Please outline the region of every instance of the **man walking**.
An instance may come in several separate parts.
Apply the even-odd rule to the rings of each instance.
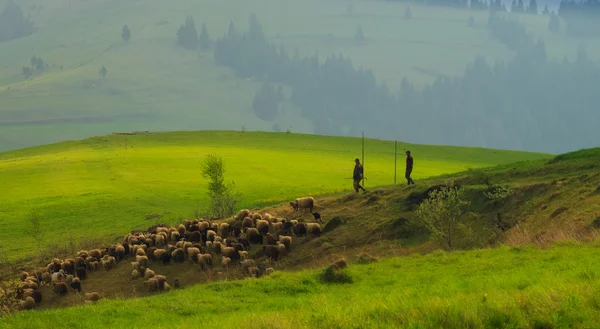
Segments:
[[[410,151],[406,151],[407,158],[406,159],[406,171],[405,178],[407,179],[408,185],[415,184],[415,183],[410,176],[412,172],[413,166],[413,158]]]
[[[361,181],[363,177],[364,169],[358,158],[356,158],[355,161],[356,164],[354,168],[353,176],[354,184],[353,186],[357,194],[358,192],[359,194],[359,189],[363,189],[361,190],[366,191],[360,184],[360,180]]]

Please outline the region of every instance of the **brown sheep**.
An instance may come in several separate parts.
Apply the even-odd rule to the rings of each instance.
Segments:
[[[214,241],[214,240],[216,236],[216,232],[212,230],[208,230],[207,233],[207,241],[211,241],[210,242]]]
[[[263,251],[268,258],[272,260],[277,261],[279,257],[279,249],[275,246],[269,245],[265,245],[267,246],[263,246]]]
[[[258,267],[249,267],[247,270],[247,271],[250,275],[254,277],[258,277],[259,273],[259,271]]]
[[[268,233],[269,232],[270,224],[268,221],[264,220],[260,219],[262,220],[257,220],[256,225],[256,229],[263,235]]]
[[[270,232],[275,233],[280,232],[283,226],[283,223],[281,222],[275,222],[277,223],[272,223],[270,226]]]
[[[267,268],[266,267],[265,274],[268,275],[269,275],[273,273],[274,271],[275,270],[271,267]]]
[[[100,294],[96,292],[92,292],[90,293],[85,293],[84,298],[85,301],[90,302],[95,302],[101,299]]]
[[[294,211],[302,210],[307,209],[312,213],[314,206],[315,201],[313,197],[305,197],[303,198],[298,198],[294,201],[290,202],[290,205],[293,207]]]
[[[141,265],[145,267],[147,267],[148,263],[148,257],[146,256],[136,256],[136,262],[137,262]]]
[[[243,260],[249,259],[248,258],[248,251],[238,251],[239,256],[240,254],[240,259]]]
[[[21,301],[21,305],[22,309],[26,310],[30,310],[34,308],[36,303],[33,297],[26,297],[24,301]]]
[[[248,217],[245,217],[242,222],[242,229],[249,228],[253,226],[253,222],[252,218]]]
[[[158,280],[154,277],[143,282],[143,284],[148,286],[148,290],[151,292],[158,290]]]
[[[188,256],[190,260],[191,263],[195,263],[196,262],[198,258],[197,257],[200,253],[200,249],[195,247],[191,247],[187,249]]]
[[[230,227],[228,223],[221,223],[219,226],[219,230],[218,230],[220,234],[219,234],[222,238],[226,238],[229,234],[229,229]]]
[[[221,249],[222,255],[229,258],[232,260],[239,259],[239,254],[237,250],[235,248],[231,247],[222,247]]]
[[[220,242],[214,242],[213,245],[213,249],[216,254],[217,254],[221,253],[222,247],[222,243]]]
[[[285,245],[282,244],[278,242],[276,246],[278,249],[278,253],[280,258],[281,257],[285,255],[286,251]]]
[[[209,225],[210,226],[208,222],[203,222],[199,224],[199,231],[201,232],[205,232],[209,229]]]
[[[175,231],[171,232],[171,233],[170,237],[172,241],[177,241],[179,240],[181,236],[179,232]]]
[[[146,254],[145,250],[141,247],[137,247],[135,253],[136,256],[145,256]]]
[[[248,209],[243,209],[242,211],[241,209],[235,217],[236,220],[241,220],[248,216],[249,216],[250,212]]]
[[[27,272],[23,272],[25,271],[21,272],[19,276],[21,281],[23,281],[28,277],[31,275]]]
[[[255,220],[259,220],[263,219],[262,215],[258,213],[256,213],[252,215],[252,219]]]
[[[292,237],[290,236],[279,236],[279,242],[285,245],[286,250],[289,251],[291,250],[292,241]]]
[[[134,280],[138,279],[142,277],[142,274],[137,270],[133,270],[131,274],[131,279]]]
[[[250,267],[256,266],[255,261],[251,259],[247,259],[240,262],[240,265],[243,269],[245,271]]]
[[[209,254],[202,254],[198,255],[198,264],[204,269],[210,269],[212,265],[212,256]]]
[[[177,263],[183,263],[185,259],[185,253],[183,249],[182,248],[178,248],[174,250],[171,255],[173,261]]]
[[[145,279],[149,279],[156,276],[155,272],[152,270],[148,268],[147,268],[144,273],[144,277]]]
[[[267,238],[267,244],[270,245],[276,245],[277,241],[278,241],[278,237],[270,233],[267,233],[266,240]]]
[[[298,223],[293,226],[293,231],[296,236],[302,236],[306,235],[307,231],[307,227],[305,223]]]
[[[307,232],[317,236],[320,236],[321,232],[321,225],[318,223],[308,223],[306,224]]]
[[[230,263],[231,263],[231,259],[227,257],[222,257],[222,261],[221,263],[222,267],[227,268],[228,268]]]
[[[62,296],[68,293],[68,287],[66,283],[64,282],[56,282],[54,286],[54,293]]]

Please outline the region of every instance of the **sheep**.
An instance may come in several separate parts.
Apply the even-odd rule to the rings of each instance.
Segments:
[[[259,271],[258,267],[249,267],[247,270],[247,271],[250,275],[254,277],[258,277],[259,273]]]
[[[155,244],[158,246],[164,246],[166,242],[166,238],[162,235],[156,235],[155,240]]]
[[[27,310],[33,309],[35,306],[35,300],[31,297],[26,297],[24,301],[21,301],[21,305],[22,309]]]
[[[65,283],[67,283],[67,285],[69,285],[73,282],[74,276],[69,274],[66,276]]]
[[[147,267],[148,261],[148,257],[146,256],[136,256],[136,262],[137,262],[141,265],[145,267]]]
[[[198,264],[203,268],[205,268],[210,269],[210,268],[212,265],[212,256],[209,254],[199,254],[198,257]]]
[[[266,234],[269,232],[270,224],[268,221],[264,220],[260,219],[262,220],[257,220],[256,225],[256,229],[262,234]]]
[[[271,267],[267,268],[266,267],[265,274],[268,275],[269,275],[273,273],[274,271],[275,270]]]
[[[207,233],[206,239],[211,242],[214,241],[215,235],[216,237],[216,232],[212,230],[208,230]]]
[[[52,284],[57,284],[55,283],[61,282],[65,280],[65,275],[63,271],[62,273],[62,270],[59,271],[52,274],[51,279]]]
[[[175,231],[173,231],[172,233],[171,231],[170,239],[173,241],[178,241],[180,239],[181,235],[179,232]]]
[[[49,284],[51,281],[52,280],[51,275],[49,272],[43,272],[42,275],[42,282],[46,284]]]
[[[148,290],[151,292],[156,291],[158,288],[158,280],[155,278],[151,278],[143,282],[143,284],[148,286]]]
[[[155,276],[156,276],[155,272],[152,270],[148,268],[147,268],[144,273],[144,277],[145,279],[149,279]]]
[[[270,230],[272,233],[276,233],[280,231],[282,229],[283,225],[283,223],[282,222],[278,222],[276,223],[272,223],[270,226]]]
[[[84,298],[85,301],[88,302],[95,302],[101,299],[100,294],[96,292],[92,292],[90,293],[85,293]]]
[[[277,242],[276,248],[277,246],[279,256],[284,256],[286,252],[286,246],[279,242]]]
[[[222,243],[220,242],[213,242],[213,248],[214,252],[218,254],[219,253],[221,253],[222,247]]]
[[[54,286],[54,293],[62,296],[68,293],[68,287],[66,283],[64,282],[57,282]]]
[[[157,280],[157,286],[159,290],[164,290],[164,289],[167,284],[167,279],[165,276],[161,275],[157,275],[153,278]]]
[[[136,250],[135,255],[138,256],[145,256],[146,254],[144,249],[140,247],[139,246]]]
[[[42,300],[42,295],[40,291],[39,290],[29,289],[25,289],[23,292],[23,296],[26,297],[32,297],[34,300],[35,304],[39,304]]]
[[[265,213],[265,215],[261,218],[271,223],[274,222],[272,221],[277,219],[275,218],[271,215],[272,214],[267,213]]]
[[[175,245],[176,248],[183,248],[183,246],[185,242],[186,241],[181,240],[183,241],[178,241]]]
[[[248,228],[245,233],[247,238],[250,243],[255,244],[262,244],[263,242],[263,237],[260,233],[256,228]]]
[[[249,228],[253,226],[253,223],[252,218],[248,217],[245,217],[242,222],[242,229]]]
[[[315,212],[312,213],[316,222],[317,220],[322,223],[322,218],[320,214],[321,213]]]
[[[254,213],[252,216],[252,219],[255,220],[263,219],[262,215],[258,213]]]
[[[134,269],[131,274],[131,279],[134,280],[138,279],[142,277],[142,273],[141,275],[140,271]]]
[[[245,272],[249,267],[256,266],[256,265],[253,259],[248,259],[240,262],[240,266],[242,267]]]
[[[276,245],[276,244],[278,240],[277,236],[274,235],[270,233],[267,233],[266,237],[267,239],[267,244],[270,245]]]
[[[174,281],[174,285],[175,289],[179,289],[180,288],[180,284],[179,279],[176,278]]]
[[[163,265],[169,265],[170,263],[171,258],[171,254],[165,250],[163,249],[158,249],[154,251],[154,255],[155,259],[160,261],[163,262]]]
[[[163,288],[163,290],[168,292],[168,290],[169,292],[171,288],[170,286],[167,282],[165,282]]]
[[[70,286],[74,291],[81,292],[81,283],[79,278],[75,277],[72,281],[70,285]]]
[[[195,247],[191,247],[187,249],[188,256],[190,260],[191,263],[193,263],[197,261],[197,257],[200,253],[200,249]]]
[[[211,241],[206,241],[206,249],[208,250],[212,250],[213,248],[213,242]]]
[[[321,232],[321,225],[318,223],[307,223],[306,226],[307,232],[317,236],[320,236]]]
[[[21,281],[27,280],[25,279],[31,275],[27,272],[23,271],[24,272],[21,272],[19,276]]]
[[[293,231],[296,236],[302,236],[306,235],[307,231],[307,227],[305,223],[298,223],[293,226]]]
[[[94,249],[89,252],[89,256],[94,257],[98,259],[102,257],[102,251],[98,249]]]
[[[286,250],[289,251],[291,250],[292,241],[292,237],[290,236],[279,236],[279,242],[285,245]]]
[[[131,263],[133,270],[139,270],[139,269],[141,266],[142,265],[138,262],[131,262]]]
[[[293,207],[294,211],[302,210],[307,209],[312,213],[314,206],[315,201],[313,197],[304,197],[302,198],[298,198],[294,201],[290,202],[290,205]]]
[[[222,261],[221,263],[222,267],[227,268],[228,268],[230,263],[231,263],[231,259],[228,257],[222,257]]]
[[[269,245],[265,245],[267,246],[263,246],[263,251],[267,257],[267,258],[277,261],[279,256],[279,249],[275,246]]]
[[[237,250],[232,247],[222,247],[221,250],[222,254],[226,257],[230,258],[231,260],[238,259],[239,259],[239,254]]]
[[[102,259],[104,260],[101,260],[101,263],[104,269],[107,271],[113,268],[113,263],[111,261]],[[139,257],[145,257],[147,260],[147,257],[145,256],[136,256]]]
[[[238,251],[238,255],[239,254],[241,260],[244,260],[248,259],[248,251]]]
[[[235,217],[236,220],[241,220],[248,216],[250,213],[251,212],[247,209],[243,209],[242,211],[241,209]]]
[[[184,236],[186,231],[186,227],[182,224],[180,224],[179,226],[178,224],[177,230],[179,234],[179,236]]]
[[[228,237],[230,225],[227,223],[222,223],[219,225],[218,232],[219,232],[221,237],[224,238]]]
[[[185,253],[183,249],[182,248],[178,248],[174,250],[171,255],[173,261],[180,263],[184,262],[185,258]]]

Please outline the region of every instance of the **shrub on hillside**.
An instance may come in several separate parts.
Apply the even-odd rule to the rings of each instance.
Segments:
[[[375,257],[363,252],[358,257],[358,258],[357,262],[360,264],[368,264],[376,262],[378,262],[378,258]]]
[[[337,283],[342,284],[349,283],[353,283],[354,281],[352,277],[346,270],[347,265],[345,260],[341,259],[327,267],[320,275],[320,280],[325,283]]]
[[[229,184],[225,184],[224,179],[225,165],[221,157],[211,154],[209,154],[202,165],[202,175],[209,180],[208,190],[208,194],[210,201],[210,210],[212,218],[221,218],[233,215],[241,197],[239,193],[234,192],[234,187],[235,183],[233,181]]]
[[[27,36],[32,34],[34,30],[34,24],[30,19],[26,18],[20,6],[16,4],[11,0],[4,8],[3,12],[0,15],[0,42],[3,42]]]
[[[21,286],[21,282],[16,279],[11,280],[0,281],[0,318],[4,315],[15,312],[20,309],[20,295],[22,292]]]
[[[434,191],[430,193],[430,198],[424,201],[419,206],[416,212],[419,223],[429,231],[433,239],[437,240],[440,244],[449,249],[453,248],[455,243],[455,239],[458,232],[467,233],[471,230],[462,219],[466,208],[471,202],[463,200],[463,190],[452,185]]]

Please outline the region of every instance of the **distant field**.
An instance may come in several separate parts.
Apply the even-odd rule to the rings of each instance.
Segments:
[[[126,300],[104,300],[95,305],[88,305],[62,309],[22,312],[0,320],[0,328],[47,328],[48,323],[59,323],[66,327],[89,328],[124,328],[148,326],[155,328],[182,328],[197,327],[200,322],[203,328],[474,328],[593,328],[600,320],[599,304],[600,270],[597,260],[598,244],[563,243],[543,250],[525,247],[503,248],[450,253],[438,252],[424,256],[416,254],[409,257],[387,259],[367,265],[350,264],[347,272],[354,280],[349,284],[330,284],[322,282],[317,270],[306,270],[295,273],[275,272],[271,277],[230,282],[216,282],[150,297]]]
[[[0,151],[50,142],[81,138],[125,130],[177,130],[226,129],[271,130],[276,122],[284,131],[289,127],[296,132],[313,132],[312,124],[301,118],[293,105],[286,101],[282,116],[275,122],[263,122],[254,115],[250,106],[259,82],[234,78],[228,69],[215,66],[212,52],[198,54],[176,46],[175,33],[187,15],[194,15],[198,31],[205,21],[212,39],[224,34],[231,20],[239,30],[246,30],[250,13],[256,13],[268,37],[276,43],[285,45],[290,55],[297,49],[303,57],[317,53],[323,58],[335,53],[350,56],[355,65],[372,69],[379,80],[395,91],[404,75],[419,87],[431,82],[439,75],[459,75],[476,55],[484,55],[489,59],[509,59],[512,55],[505,46],[492,38],[486,28],[487,13],[416,5],[412,4],[413,20],[402,19],[406,4],[382,1],[354,2],[351,16],[346,15],[348,2],[341,0],[316,1],[274,0],[258,0],[227,2],[200,2],[188,0],[160,1],[138,0],[130,1],[103,0],[99,1],[29,0],[20,2],[39,28],[32,36],[0,44]],[[565,54],[572,56],[580,40],[567,40],[562,36],[551,36],[546,32],[547,18],[521,15],[528,28],[545,39],[552,56],[561,60]],[[51,65],[47,72],[28,81],[22,80],[21,69],[35,53]],[[353,36],[360,23],[367,39],[361,47],[354,45]],[[126,44],[120,38],[122,24],[129,24],[133,38]],[[600,53],[600,43],[585,40],[592,58]],[[108,70],[107,80],[101,82],[97,71],[104,64]],[[42,3],[44,9],[32,11],[29,4]],[[475,18],[475,28],[466,27],[470,15]]]
[[[24,221],[33,209],[42,215],[47,242],[60,237],[60,241],[113,237],[135,228],[144,228],[158,222],[174,223],[183,218],[191,218],[197,209],[202,210],[206,205],[206,181],[201,177],[200,166],[205,155],[213,152],[223,156],[228,168],[226,180],[233,180],[244,197],[242,205],[250,207],[290,200],[300,196],[350,191],[352,186],[351,176],[355,158],[361,156],[361,139],[325,137],[311,135],[238,132],[182,132],[137,136],[108,136],[0,153],[0,179],[2,186],[0,197],[0,221],[4,229],[0,231],[2,246],[15,258],[30,256],[30,251],[22,246],[34,241],[23,237]],[[436,146],[410,145],[399,143],[398,148],[398,184],[404,184],[404,150],[409,147],[415,158],[414,179],[418,182],[423,178],[481,167],[545,158],[544,154]],[[393,184],[394,142],[365,140],[365,162],[366,188]],[[156,214],[152,220],[147,219],[147,214]]]

